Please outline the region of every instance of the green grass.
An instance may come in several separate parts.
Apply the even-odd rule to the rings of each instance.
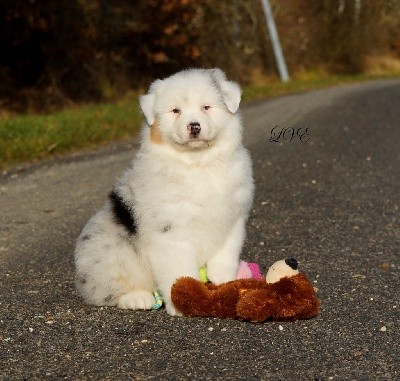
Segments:
[[[90,148],[106,142],[126,139],[136,133],[139,127],[141,118],[136,98],[112,104],[96,105],[87,105],[45,115],[21,115],[0,120],[0,168],[5,168],[11,165],[23,162],[27,162],[47,157],[51,155],[74,151],[85,148]]]
[[[244,88],[242,99],[245,102],[258,99],[262,99],[297,93],[331,87],[334,86],[367,81],[377,79],[392,78],[396,78],[400,77],[400,73],[396,74],[380,75],[368,75],[364,74],[350,75],[329,75],[322,72],[308,72],[296,79],[296,78],[286,83],[276,81],[262,86],[253,85]]]
[[[0,121],[0,168],[4,169],[18,163],[35,161],[52,155],[65,153],[93,147],[112,141],[124,140],[136,134],[139,129],[141,118],[137,98],[133,97],[116,103],[99,105],[87,105],[45,115],[32,114],[7,117],[3,117]],[[356,75],[352,76],[329,76],[323,73],[309,73],[287,83],[275,81],[262,86],[253,85],[244,88],[243,97],[244,102],[311,90],[329,87],[334,85],[358,82],[380,78],[396,77],[395,75],[387,76]]]

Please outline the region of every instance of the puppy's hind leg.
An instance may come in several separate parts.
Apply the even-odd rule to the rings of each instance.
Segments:
[[[154,295],[153,297],[154,285],[153,278],[148,266],[144,263],[129,241],[125,241],[113,242],[109,239],[105,245],[103,239],[93,238],[92,242],[83,242],[76,255],[77,281],[77,289],[87,303],[97,305],[119,306],[119,308],[136,310],[139,309],[151,309],[154,304]]]

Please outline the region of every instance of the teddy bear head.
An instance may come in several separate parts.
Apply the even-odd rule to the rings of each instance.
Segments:
[[[299,274],[298,267],[298,261],[294,258],[288,258],[286,259],[277,261],[270,267],[266,275],[266,282],[270,284],[277,282],[284,277],[290,277]]]

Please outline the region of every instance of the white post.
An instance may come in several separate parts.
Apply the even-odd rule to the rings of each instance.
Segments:
[[[280,77],[283,82],[287,82],[290,79],[281,47],[278,34],[273,16],[272,11],[269,0],[261,0],[271,40],[275,57],[277,64]]]

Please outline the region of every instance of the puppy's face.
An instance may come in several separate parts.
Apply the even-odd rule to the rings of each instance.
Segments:
[[[164,85],[164,90],[159,92],[155,105],[155,109],[159,125],[160,132],[165,139],[171,143],[190,148],[196,149],[210,146],[216,138],[219,130],[222,126],[221,120],[226,112],[225,107],[219,96],[217,89],[208,78],[199,81],[199,78],[188,77],[185,81],[179,81],[169,78]]]
[[[224,74],[219,69],[207,70],[201,70],[195,69],[181,72],[163,80],[158,80],[153,83],[147,95],[141,97],[140,101],[143,112],[152,131],[150,135],[156,143],[167,143],[179,149],[195,150],[208,148],[214,144],[228,124],[233,115],[237,112],[240,100],[240,89],[237,84],[227,81]]]

